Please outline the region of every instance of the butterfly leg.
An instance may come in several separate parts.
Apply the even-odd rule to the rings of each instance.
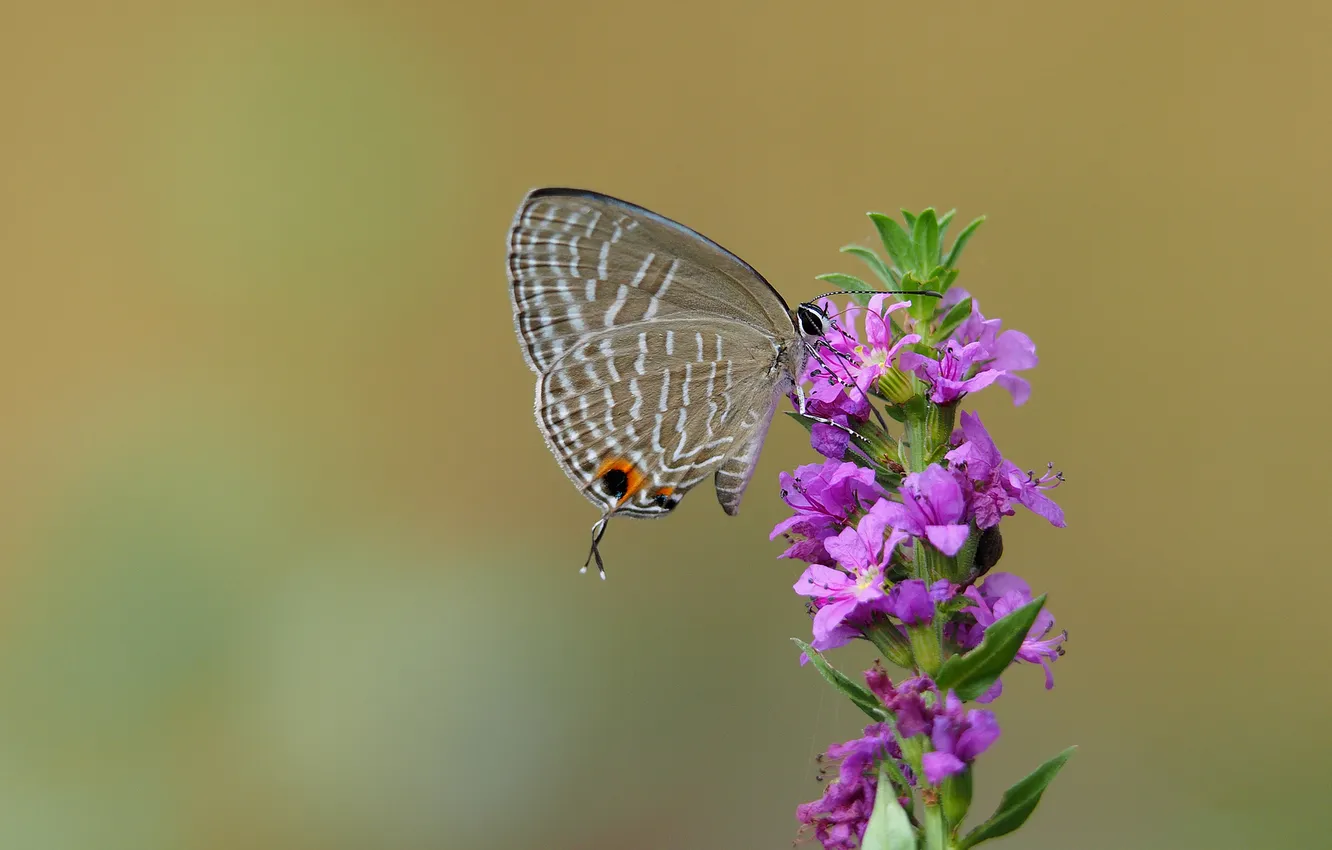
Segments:
[[[868,443],[867,439],[847,426],[830,419],[813,415],[807,411],[807,400],[802,385],[796,384],[795,389],[797,397],[797,408],[799,415],[813,422],[828,425],[840,429],[853,437]]]
[[[830,383],[835,383],[849,390],[856,390],[855,385],[839,377],[819,352],[820,344],[834,354],[845,359],[845,354],[836,350],[827,340],[820,339],[815,343],[806,343],[806,348],[809,354],[814,357],[827,373]]]
[[[590,563],[595,559],[601,580],[605,580],[606,576],[603,561],[598,548],[607,526],[611,514],[607,513],[592,526],[592,541],[590,550],[587,560],[579,572],[585,573]]]
[[[869,445],[869,440],[846,425],[825,417],[820,417],[807,412],[807,398],[804,392],[802,383],[795,383],[795,390],[797,401],[796,407],[799,415],[813,422],[828,425],[840,429],[852,437]]]
[[[845,362],[850,363],[850,358],[846,353],[835,348],[825,339],[821,338],[812,344],[807,344],[809,351],[828,372],[830,377],[846,389],[859,391],[855,385],[842,380],[837,377],[829,365],[818,353],[818,347],[821,345],[827,348],[829,352]],[[887,431],[888,427],[886,422],[876,406],[871,403],[870,408],[882,428]],[[805,415],[802,408],[801,414]]]

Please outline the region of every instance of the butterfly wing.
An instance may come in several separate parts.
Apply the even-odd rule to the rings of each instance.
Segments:
[[[678,317],[628,329],[609,329],[581,338],[538,379],[535,404],[538,423],[560,465],[587,498],[609,513],[645,517],[669,513],[687,492],[716,471],[728,470],[732,476],[717,493],[724,507],[733,514],[749,476],[740,477],[757,448],[755,437],[765,429],[773,402],[771,370],[777,355],[771,340],[742,324],[719,330],[709,317]]]
[[[601,194],[569,189],[537,189],[525,198],[510,229],[508,263],[517,329],[532,368],[539,373],[574,339],[590,331],[664,319],[681,312],[742,322],[780,340],[795,333],[789,310],[782,298],[753,268],[714,242],[684,226],[635,205]]]
[[[611,512],[654,517],[669,511],[688,490],[715,471],[719,500],[728,513],[735,513],[778,399],[798,370],[802,351],[786,304],[759,274],[737,257],[694,231],[647,210],[607,196],[577,190],[547,189],[530,193],[517,213],[509,237],[509,266],[516,326],[528,363],[538,376],[536,407],[538,424],[565,472],[590,500]]]

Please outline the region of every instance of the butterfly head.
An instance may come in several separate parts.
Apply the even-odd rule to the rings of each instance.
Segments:
[[[798,328],[806,341],[811,342],[825,336],[832,329],[832,321],[827,312],[813,302],[803,302],[795,309]]]

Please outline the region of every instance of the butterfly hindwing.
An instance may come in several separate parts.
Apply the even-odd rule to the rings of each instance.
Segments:
[[[763,429],[770,404],[764,393],[767,368],[759,365],[773,360],[774,350],[769,339],[746,327],[724,337],[707,329],[706,319],[683,317],[632,328],[606,330],[580,338],[542,376],[537,386],[536,416],[561,467],[590,500],[608,510],[639,516],[656,516],[671,510],[684,494],[719,469],[730,468],[733,454],[747,456],[754,447],[754,435]],[[728,497],[735,482],[727,482]]]

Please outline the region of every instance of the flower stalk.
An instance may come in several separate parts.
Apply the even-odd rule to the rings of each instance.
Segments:
[[[806,367],[806,407],[812,447],[828,459],[781,475],[782,496],[794,513],[772,530],[790,543],[783,556],[808,564],[795,587],[812,614],[813,640],[801,649],[827,680],[874,720],[860,738],[830,746],[824,762],[838,771],[822,797],[796,810],[806,835],[828,850],[964,850],[1020,827],[1070,753],[1057,755],[1005,794],[1000,809],[969,833],[962,830],[973,796],[972,764],[1000,737],[999,725],[990,705],[1002,694],[1004,670],[1016,663],[1040,664],[1053,687],[1051,664],[1063,654],[1064,633],[1053,633],[1054,618],[1020,577],[991,571],[1003,550],[998,524],[1022,507],[1063,528],[1063,513],[1047,493],[1064,480],[1053,471],[1037,478],[1003,456],[978,416],[961,408],[969,395],[994,385],[1006,390],[1016,405],[1025,403],[1032,389],[1021,373],[1037,365],[1035,346],[1027,336],[983,315],[977,300],[955,285],[961,252],[983,219],[968,224],[949,248],[944,244],[952,216],[929,209],[895,218],[871,213],[889,261],[859,245],[843,249],[863,259],[879,277],[940,294],[899,301],[882,292],[841,306],[825,299],[820,305],[835,321],[822,358]],[[861,685],[832,666],[823,654],[860,638],[872,642],[886,662],[904,671],[895,682],[876,661]],[[856,278],[838,273],[843,288],[871,290]],[[909,816],[919,798],[921,821]],[[899,434],[884,425],[899,422]]]

